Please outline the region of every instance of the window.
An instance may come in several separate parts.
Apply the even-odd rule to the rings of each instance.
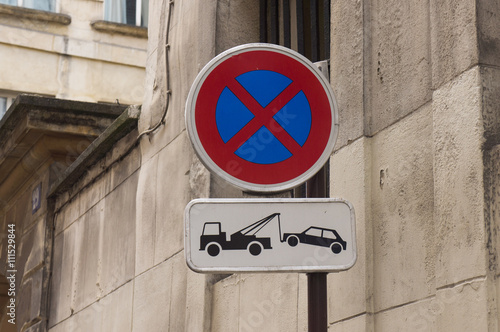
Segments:
[[[337,237],[333,232],[332,230],[323,230],[323,235],[322,237],[330,239],[336,239]]]
[[[147,27],[148,23],[149,0],[105,0],[105,8],[104,19],[107,21],[132,25]]]
[[[203,235],[218,235],[221,233],[220,230],[221,224],[217,222],[206,222],[203,228]]]
[[[3,118],[3,117],[8,109],[12,103],[14,98],[12,97],[10,97],[0,96],[0,119]]]
[[[7,106],[7,98],[1,97],[0,98],[0,120],[4,115],[8,107]]]
[[[56,10],[56,0],[0,0],[0,3],[10,5],[29,8],[38,10],[55,12]]]
[[[317,237],[321,237],[322,233],[322,230],[317,228],[311,227],[304,233],[307,235]]]

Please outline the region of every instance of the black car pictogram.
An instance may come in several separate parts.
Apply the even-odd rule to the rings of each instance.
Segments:
[[[290,246],[295,247],[298,243],[302,243],[312,245],[325,247],[329,247],[333,253],[337,254],[346,249],[347,243],[340,236],[335,230],[312,226],[307,229],[301,233],[283,233],[283,242],[287,242]]]

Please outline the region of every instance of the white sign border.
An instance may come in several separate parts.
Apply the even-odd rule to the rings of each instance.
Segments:
[[[220,54],[207,63],[197,76],[192,85],[187,98],[185,108],[185,114],[186,128],[192,145],[200,160],[206,168],[226,181],[243,190],[254,192],[279,192],[291,189],[305,182],[318,172],[324,165],[332,154],[337,139],[339,126],[338,115],[338,106],[332,89],[327,79],[313,63],[300,54],[290,49],[278,45],[262,43],[252,43],[234,47]],[[201,87],[208,76],[217,66],[228,58],[241,53],[256,50],[260,50],[273,51],[284,54],[293,58],[308,68],[315,75],[322,85],[328,97],[332,114],[332,128],[330,136],[326,146],[323,152],[314,165],[305,172],[291,180],[275,184],[257,184],[241,180],[229,174],[218,166],[206,152],[199,138],[194,117],[196,102]]]
[[[356,238],[355,213],[353,205],[350,202],[343,199],[335,198],[277,198],[272,199],[260,198],[256,199],[240,198],[227,199],[209,198],[201,198],[190,201],[185,208],[184,219],[185,228],[184,241],[184,245],[185,259],[188,266],[192,271],[199,273],[234,273],[271,272],[294,273],[327,272],[338,272],[350,269],[357,262],[357,251]],[[254,204],[259,203],[267,204],[272,203],[299,203],[303,204],[312,203],[329,203],[331,202],[344,203],[349,207],[350,213],[351,231],[353,235],[353,260],[349,264],[337,266],[292,266],[270,267],[199,267],[193,264],[191,260],[189,217],[190,209],[197,204],[215,204],[246,203]]]

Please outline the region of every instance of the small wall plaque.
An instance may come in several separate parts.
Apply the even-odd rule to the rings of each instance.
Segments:
[[[32,214],[35,214],[39,209],[41,205],[41,183],[40,183],[33,189],[32,196]]]

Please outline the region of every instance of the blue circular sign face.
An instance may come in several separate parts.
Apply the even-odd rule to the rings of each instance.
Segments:
[[[296,52],[280,46],[267,44],[249,44],[236,47],[219,55],[207,64],[198,75],[190,90],[186,104],[186,127],[195,151],[207,168],[224,179],[245,190],[267,192],[287,190],[300,184],[315,174],[325,163],[333,151],[338,129],[338,118],[335,100],[328,82],[315,65]]]
[[[273,129],[286,131],[298,145],[303,146],[309,135],[311,128],[311,109],[307,98],[302,90],[294,96],[276,113],[266,115],[278,123],[279,127],[270,129],[264,125],[258,128],[256,132],[246,140],[242,144],[235,152],[237,156],[247,161],[258,164],[272,164],[281,162],[293,156],[292,152],[273,134]],[[253,70],[236,77],[236,81],[258,102],[260,109],[250,110],[240,98],[226,86],[222,92],[218,100],[216,108],[216,121],[218,133],[225,144],[250,122],[256,120],[258,113],[262,113],[265,108],[294,81],[282,74],[268,70]]]

